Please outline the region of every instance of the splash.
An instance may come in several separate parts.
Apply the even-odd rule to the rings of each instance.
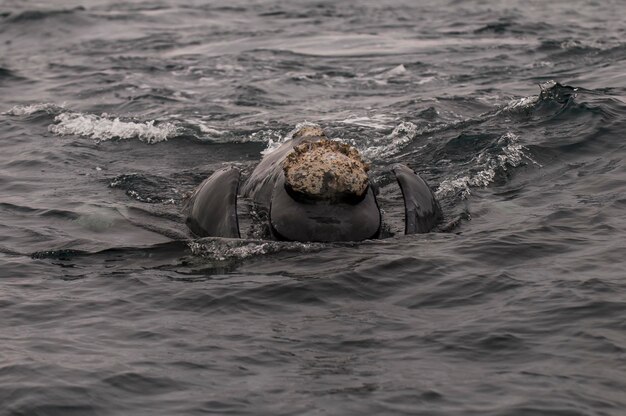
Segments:
[[[411,122],[405,121],[396,126],[392,132],[388,135],[365,140],[341,139],[334,139],[351,145],[357,148],[363,157],[370,160],[375,160],[392,156],[400,152],[405,146],[409,144],[420,134],[435,132],[442,127],[441,125],[431,126],[432,125],[419,126]],[[287,141],[292,139],[294,134],[304,127],[321,127],[318,124],[306,121],[296,125],[289,133],[284,136],[277,135],[277,131],[265,131],[263,136],[267,137],[267,147],[260,153],[265,156],[271,153]],[[359,124],[357,123],[347,123],[355,120],[344,120],[343,122],[349,124]],[[384,128],[382,126],[373,128]]]
[[[144,175],[134,173],[130,174],[125,174],[115,177],[109,184],[110,188],[123,189],[128,196],[140,202],[149,203],[176,204],[179,199],[180,200],[182,196],[180,192],[177,188],[171,186],[170,182],[165,178],[154,175]]]
[[[399,76],[403,75],[407,73],[407,71],[406,67],[402,64],[399,65],[391,69],[384,72],[377,77],[382,78],[390,78]]]
[[[494,113],[493,116],[497,116],[503,113],[527,113],[535,109],[540,103],[552,101],[561,104],[565,104],[576,97],[576,93],[580,89],[560,84],[552,79],[543,83],[539,84],[540,94],[512,100]],[[490,117],[491,113],[486,113],[481,116]]]
[[[496,112],[494,115],[498,115],[502,113],[510,112],[514,112],[525,111],[532,109],[539,101],[539,96],[530,96],[512,100]]]
[[[11,16],[7,20],[8,22],[15,23],[23,24],[29,22],[34,22],[65,15],[70,15],[85,11],[85,9],[83,6],[79,6],[71,9],[59,9],[37,10],[26,10]]]
[[[62,104],[61,106],[51,103],[38,103],[40,104],[21,105],[17,105],[12,108],[6,112],[2,113],[3,115],[16,116],[29,116],[38,113],[54,114],[58,114],[66,110]]]
[[[356,116],[344,119],[340,122],[347,124],[376,129],[378,130],[387,129],[397,121],[395,117],[383,114],[376,114],[371,116]]]
[[[199,123],[197,124],[201,132],[202,133],[210,136],[219,137],[224,136],[225,132],[214,128],[207,125],[203,123]]]
[[[276,241],[258,240],[226,239],[222,238],[205,238],[189,242],[188,245],[193,255],[200,256],[206,259],[214,261],[223,261],[243,259],[282,252],[296,252],[305,253],[316,252],[321,250],[328,246],[327,244],[317,243],[283,242]]]
[[[497,143],[501,147],[501,151],[495,155],[488,154],[486,150],[482,152],[472,161],[472,165],[478,166],[473,173],[468,173],[465,175],[442,181],[436,192],[438,198],[460,194],[461,199],[467,199],[471,194],[471,188],[481,187],[485,187],[492,183],[498,171],[502,170],[506,171],[510,167],[517,167],[522,163],[523,159],[528,157],[524,152],[524,146],[519,143],[519,136],[509,132],[499,138]]]
[[[318,124],[306,121],[299,123],[287,134],[283,138],[280,133],[274,130],[265,131],[263,135],[267,140],[268,146],[260,153],[264,156],[270,154],[284,143],[292,139],[294,134],[301,129],[305,127],[320,127]],[[252,136],[258,135],[262,132],[258,132],[251,135]]]
[[[268,130],[264,130],[258,131],[249,135],[245,141],[256,142],[263,142],[267,143],[267,147],[261,151],[261,155],[265,155],[270,153],[277,149],[286,139],[282,135],[281,131],[270,129]]]
[[[74,135],[89,137],[98,141],[105,141],[113,139],[127,139],[136,138],[147,143],[151,144],[164,141],[179,134],[179,127],[172,123],[168,122],[155,125],[155,120],[142,123],[130,122],[121,121],[119,118],[110,118],[105,115],[99,116],[91,114],[64,112],[55,117],[56,124],[49,125],[48,130],[52,133],[59,136]]]
[[[402,122],[388,135],[381,138],[375,139],[371,142],[369,146],[361,150],[362,155],[371,160],[388,157],[398,153],[418,135],[423,132],[416,124],[409,122]]]

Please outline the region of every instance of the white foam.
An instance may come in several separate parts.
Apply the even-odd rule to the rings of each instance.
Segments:
[[[390,127],[394,123],[396,119],[390,116],[382,114],[379,114],[371,116],[356,116],[347,118],[341,121],[342,123],[377,129],[386,129]]]
[[[442,181],[436,192],[438,197],[451,196],[459,193],[462,199],[468,198],[471,194],[471,188],[485,187],[492,183],[498,169],[506,170],[510,167],[514,167],[519,166],[524,158],[531,160],[524,152],[524,146],[519,143],[519,136],[509,132],[499,138],[498,143],[503,146],[501,152],[495,155],[489,155],[484,152],[480,153],[475,159],[474,165],[479,169],[473,173],[468,173],[449,179]]]
[[[406,67],[402,64],[400,64],[393,68],[381,73],[374,77],[376,79],[387,79],[403,75],[407,72]]]
[[[430,82],[434,81],[437,78],[434,76],[428,76],[424,77],[418,81],[414,82],[418,85],[423,85]]]
[[[188,245],[193,255],[200,256],[209,260],[218,261],[236,260],[282,252],[311,252],[318,251],[326,247],[323,243],[282,242],[262,240],[251,240],[235,239],[213,238],[209,237],[189,242]]]
[[[550,61],[534,61],[524,65],[524,67],[529,68],[539,68],[554,67],[554,63]]]
[[[399,65],[386,72],[386,75],[391,76],[396,76],[401,75],[407,72],[407,71],[404,65],[402,64]]]
[[[529,109],[537,103],[539,99],[539,96],[528,96],[530,97],[525,97],[517,99],[512,100],[496,113],[496,115],[502,112],[505,112],[517,110],[522,110]]]
[[[397,153],[415,138],[417,134],[421,132],[416,124],[409,122],[402,122],[388,135],[378,139],[376,139],[366,148],[362,149],[361,153],[370,160],[392,156]]]
[[[320,127],[318,124],[306,121],[297,124],[288,134],[283,137],[280,132],[273,130],[265,130],[254,133],[249,137],[257,139],[253,141],[259,141],[258,138],[260,137],[264,139],[268,144],[266,148],[260,153],[263,155],[267,155],[271,153],[287,141],[292,139],[294,134],[304,127]]]
[[[430,130],[427,128],[422,128],[410,122],[402,122],[388,135],[370,139],[367,141],[361,141],[341,139],[335,139],[352,145],[356,147],[364,157],[371,160],[391,156],[397,153],[405,146],[413,140],[417,135]],[[295,133],[304,127],[320,127],[318,124],[306,121],[298,124],[287,134],[283,138],[278,131],[270,130],[265,130],[254,133],[250,136],[250,141],[265,141],[269,144],[260,154],[265,155],[270,154],[285,142],[292,139]],[[370,127],[377,129],[388,128],[388,124],[379,124],[383,121],[387,123],[391,120],[390,116],[382,115],[371,117],[359,117],[343,120],[343,123]],[[265,140],[259,140],[260,137]]]
[[[396,154],[405,146],[413,140],[417,134],[422,132],[418,126],[410,122],[402,122],[388,135],[370,140],[366,143],[352,140],[333,139],[345,142],[358,148],[362,156],[371,160],[378,158],[387,157]],[[318,124],[306,121],[298,124],[287,134],[283,138],[278,131],[270,130],[265,130],[254,133],[250,136],[250,141],[260,141],[259,137],[263,137],[268,144],[261,154],[265,156],[271,153],[287,141],[292,139],[294,134],[304,127],[320,127]],[[386,126],[374,123],[374,127],[369,123],[373,121],[373,118],[364,117],[344,120],[343,123],[354,124],[377,128],[385,128]],[[374,118],[380,120],[389,120],[388,116],[382,115]]]
[[[1,114],[13,116],[28,116],[40,112],[44,112],[48,114],[55,114],[65,110],[63,106],[61,106],[51,103],[38,103],[40,104],[22,105],[17,105],[12,108],[6,112]]]
[[[100,141],[104,141],[114,139],[128,139],[135,138],[148,143],[155,143],[164,141],[179,134],[179,127],[172,123],[168,122],[155,125],[155,121],[149,121],[141,123],[121,121],[119,118],[112,118],[106,115],[99,116],[91,114],[87,114],[70,112],[64,112],[55,117],[56,124],[51,124],[47,129],[55,135],[63,136],[68,135],[76,135],[88,137]]]
[[[217,137],[224,135],[225,132],[206,125],[207,124],[201,123],[197,123],[199,127],[201,132],[210,136]]]

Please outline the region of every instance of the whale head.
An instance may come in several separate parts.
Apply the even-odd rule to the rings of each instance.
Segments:
[[[278,238],[297,241],[357,241],[377,237],[381,223],[380,212],[374,194],[371,189],[368,174],[369,166],[362,159],[357,149],[351,146],[327,139],[321,131],[311,128],[293,137],[304,137],[282,163],[283,174],[274,187],[270,212],[270,222],[273,232]]]

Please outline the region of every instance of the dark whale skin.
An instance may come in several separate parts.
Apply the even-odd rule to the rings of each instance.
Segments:
[[[302,141],[318,141],[326,138],[319,136],[304,136],[288,140],[262,159],[245,182],[239,187],[240,171],[234,167],[220,169],[202,183],[183,207],[187,224],[194,234],[201,236],[240,238],[237,214],[237,195],[239,191],[243,197],[248,198],[268,214],[270,236],[276,240],[332,242],[341,241],[360,241],[379,237],[382,223],[380,210],[374,193],[370,185],[361,200],[345,201],[320,201],[295,196],[286,188],[282,162]],[[432,230],[442,217],[440,205],[429,186],[422,178],[406,165],[399,164],[392,168],[404,197],[405,213],[405,234],[426,233]]]
[[[203,237],[217,236],[231,238],[240,238],[236,205],[240,174],[238,169],[231,166],[216,171],[208,178],[202,182],[183,207],[183,212],[186,216],[186,224],[194,234]]]
[[[443,216],[440,205],[432,191],[426,182],[410,168],[403,164],[399,164],[392,168],[402,192],[405,205],[405,234],[425,233],[430,232]]]
[[[323,137],[299,137],[287,141],[281,145],[275,150],[263,158],[253,171],[250,176],[241,187],[241,195],[252,200],[263,208],[269,210],[271,203],[271,199],[274,188],[277,182],[283,174],[282,163],[289,153],[306,138],[309,141],[314,141],[321,140]]]

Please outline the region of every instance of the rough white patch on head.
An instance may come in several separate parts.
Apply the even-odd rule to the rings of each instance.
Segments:
[[[316,199],[328,200],[343,195],[361,197],[366,192],[369,182],[367,172],[369,167],[361,158],[358,152],[355,148],[348,145],[326,139],[315,141],[306,141],[295,147],[293,152],[284,160],[283,167],[286,183],[292,190]],[[309,131],[310,135],[315,132]]]

